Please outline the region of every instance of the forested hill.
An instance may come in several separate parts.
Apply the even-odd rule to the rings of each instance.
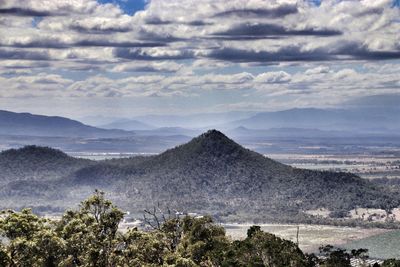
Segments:
[[[62,207],[82,200],[96,188],[109,192],[111,198],[124,208],[135,212],[158,203],[179,210],[191,212],[207,213],[225,218],[256,218],[264,220],[276,220],[301,217],[304,211],[319,208],[326,208],[332,211],[347,211],[357,207],[369,207],[390,209],[398,206],[399,202],[397,197],[377,186],[352,174],[314,171],[298,169],[282,164],[242,147],[218,131],[211,130],[194,139],[188,143],[169,150],[156,156],[109,160],[97,162],[86,160],[74,159],[48,148],[48,153],[33,153],[44,149],[37,147],[31,147],[10,152],[6,151],[0,154],[0,165],[4,174],[0,176],[2,187],[0,191],[1,202],[4,207],[38,206],[42,209],[48,205]],[[26,173],[31,173],[33,177],[27,177]]]

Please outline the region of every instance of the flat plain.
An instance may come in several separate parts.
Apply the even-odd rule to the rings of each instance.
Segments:
[[[364,244],[359,241],[368,238],[377,238],[382,235],[383,236],[389,234],[387,233],[396,232],[399,236],[399,231],[373,228],[369,229],[348,227],[341,227],[322,225],[308,225],[302,224],[298,225],[282,224],[260,224],[262,230],[276,235],[285,239],[290,240],[296,243],[297,241],[297,230],[299,226],[299,238],[298,240],[299,246],[304,252],[311,253],[317,253],[319,247],[328,244],[340,247],[350,247],[350,244],[355,246]],[[233,239],[242,239],[246,237],[247,229],[253,224],[224,224],[227,234]],[[370,251],[374,256],[376,253],[374,249]],[[393,254],[387,253],[386,256],[389,257]]]

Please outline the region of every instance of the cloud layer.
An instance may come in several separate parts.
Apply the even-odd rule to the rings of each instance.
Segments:
[[[218,101],[215,106],[241,106],[237,98],[243,97],[243,104],[285,95],[292,105],[313,104],[317,99],[329,96],[337,102],[352,96],[399,91],[400,85],[395,73],[386,66],[398,70],[400,57],[400,9],[390,0],[351,0],[345,1],[327,0],[318,5],[314,1],[298,0],[250,0],[206,0],[202,1],[186,0],[150,0],[144,9],[130,16],[116,4],[102,4],[93,0],[5,0],[0,2],[0,96],[6,98],[41,97],[45,96],[60,97],[175,97],[198,98],[205,102],[215,97],[210,92],[228,91],[236,96]]]

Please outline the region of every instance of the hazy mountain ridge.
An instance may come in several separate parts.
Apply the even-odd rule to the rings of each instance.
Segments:
[[[212,130],[195,138],[188,143],[177,147],[155,156],[107,160],[98,162],[71,158],[55,150],[31,147],[13,151],[5,151],[0,154],[0,165],[7,175],[1,177],[3,188],[0,192],[2,198],[14,199],[14,207],[29,205],[31,200],[35,199],[34,205],[43,206],[47,203],[52,203],[58,208],[71,203],[76,203],[97,187],[107,191],[117,203],[126,209],[137,212],[158,202],[180,210],[208,213],[224,217],[234,216],[243,217],[249,216],[266,220],[277,220],[297,216],[301,211],[323,207],[332,210],[349,210],[357,206],[368,207],[391,207],[399,204],[398,199],[388,192],[375,185],[352,174],[323,172],[297,169],[277,162],[242,147],[218,131]],[[25,163],[29,157],[33,157],[39,162],[50,162],[37,167]],[[29,196],[26,192],[30,181],[32,185]],[[49,160],[49,156],[53,159],[55,154],[61,160]],[[6,165],[10,160],[10,154],[14,165]],[[27,179],[27,173],[33,173],[31,179]],[[69,164],[57,164],[64,161]],[[40,153],[44,150],[50,153]]]
[[[42,136],[65,137],[114,137],[133,136],[135,133],[121,130],[110,130],[102,129],[87,125],[80,122],[63,117],[38,115],[27,113],[18,113],[0,110],[0,135],[19,135]]]
[[[118,120],[107,124],[99,125],[100,128],[109,129],[119,129],[128,131],[141,130],[151,130],[157,128],[154,126],[137,120],[133,120],[123,119],[122,120]]]
[[[156,125],[153,129],[141,129],[137,128],[142,134],[155,135],[166,134],[173,129],[175,134],[182,134],[190,136],[194,136],[199,133],[192,129],[200,130],[210,128],[214,128],[231,133],[242,127],[246,128],[249,134],[255,136],[270,136],[282,134],[288,136],[293,135],[293,129],[300,129],[301,132],[297,131],[296,135],[301,136],[323,137],[336,136],[360,135],[365,136],[375,134],[397,136],[400,128],[400,118],[396,115],[400,112],[399,108],[393,105],[394,101],[390,101],[388,106],[382,105],[388,101],[388,97],[385,97],[383,102],[374,106],[369,98],[346,103],[336,108],[296,108],[278,111],[262,112],[233,112],[210,114],[198,114],[177,116],[165,115],[151,115],[138,117],[134,117],[134,121],[138,120],[141,123]],[[131,129],[128,120],[126,124],[116,121],[115,128],[122,129]],[[270,130],[267,132],[260,132],[260,130]]]
[[[248,118],[229,123],[224,126],[232,128],[241,126],[252,129],[288,128],[301,128],[325,130],[346,131],[351,131],[357,133],[386,133],[400,128],[400,120],[396,112],[390,111],[380,108],[360,108],[338,109],[299,108],[296,108],[287,110],[271,112],[262,112]]]

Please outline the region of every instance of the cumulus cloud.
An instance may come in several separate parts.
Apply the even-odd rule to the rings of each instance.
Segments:
[[[233,26],[225,31],[218,32],[213,34],[213,35],[223,39],[243,40],[260,39],[277,38],[281,38],[291,36],[319,36],[319,37],[340,35],[343,33],[338,30],[333,30],[321,28],[321,29],[310,28],[296,29],[289,29],[284,27],[280,25],[270,24],[250,23],[246,23]]]
[[[306,75],[312,75],[328,73],[330,70],[331,69],[327,66],[319,66],[311,69],[307,69],[305,72]]]
[[[0,59],[4,59],[25,60],[50,60],[49,52],[45,51],[28,50],[14,49],[1,49],[0,47]]]
[[[0,3],[0,11],[7,15],[6,19],[2,18],[3,24],[14,25],[11,29],[0,26],[0,32],[3,37],[0,46],[18,49],[19,48],[68,49],[74,47],[99,47],[114,48],[114,57],[118,59],[139,60],[174,60],[195,58],[200,59],[205,58],[236,62],[279,62],[350,60],[380,60],[400,58],[399,37],[400,25],[395,21],[400,15],[399,8],[393,8],[390,1],[323,1],[318,7],[307,1],[285,1],[277,0],[269,1],[255,0],[246,2],[239,0],[226,1],[216,0],[193,1],[189,0],[171,1],[151,0],[144,10],[128,16],[118,6],[111,4],[101,4],[95,1],[73,0],[48,1],[36,0],[7,0]],[[21,17],[31,18],[30,28],[26,21],[20,26],[15,22]]]
[[[86,1],[74,0],[60,0],[56,1],[36,0],[5,0],[0,2],[0,13],[21,16],[46,16],[67,15],[74,12],[81,13],[89,13],[93,11],[98,6],[95,0],[90,0]]]
[[[9,7],[11,8],[0,8],[0,14],[9,14],[19,16],[48,16],[52,15],[52,13],[47,11],[43,11],[31,9],[14,7]]]
[[[262,83],[273,84],[288,83],[291,79],[291,75],[284,71],[280,71],[276,72],[269,72],[263,73],[259,75],[256,77],[256,81]]]
[[[358,73],[353,69],[345,68],[347,69],[342,69],[337,72],[333,75],[333,78],[339,80],[351,78],[357,75]]]
[[[103,34],[117,32],[130,32],[133,28],[133,24],[131,18],[126,15],[119,18],[104,18],[100,17],[90,18],[86,18],[79,20],[72,21],[70,25],[69,24],[70,29],[82,32],[91,33],[96,33]]]
[[[269,6],[262,5],[260,1],[257,5],[253,4],[252,6],[251,4],[247,7],[242,7],[240,6],[220,12],[214,15],[214,17],[228,17],[251,18],[261,18],[259,17],[266,18],[264,17],[272,18],[276,18],[283,17],[288,15],[297,13],[298,9],[296,5],[292,4],[285,4],[278,6],[273,7],[273,6],[267,7]]]
[[[128,16],[119,6],[112,4],[102,4],[94,0],[5,0],[0,2],[0,83],[2,96],[53,95],[76,97],[92,97],[159,96],[201,97],[215,91],[228,92],[238,98],[248,97],[257,99],[265,97],[292,96],[300,101],[307,98],[339,99],[352,94],[367,94],[399,90],[398,62],[393,59],[400,59],[400,8],[392,6],[392,0],[373,0],[323,1],[318,6],[307,0],[233,0],[229,1],[221,0],[149,0],[144,10]],[[58,73],[73,72],[65,76]]]
[[[244,49],[229,47],[225,47],[213,50],[207,53],[206,56],[214,59],[231,61],[236,62],[276,62],[299,61],[315,61],[334,60],[334,55],[327,54],[324,49],[320,48],[312,48],[308,50],[303,49],[301,46],[292,46],[283,47],[276,50],[266,51],[262,51],[254,49]]]
[[[160,49],[149,49],[127,48],[116,48],[114,51],[114,55],[119,58],[129,59],[134,60],[176,60],[189,59],[194,57],[193,53],[189,50],[182,50]]]
[[[121,63],[112,68],[111,72],[163,72],[167,72],[167,73],[171,72],[176,72],[180,70],[184,67],[182,64],[178,64],[174,62],[157,62],[153,63],[141,62],[131,62],[129,63]]]

